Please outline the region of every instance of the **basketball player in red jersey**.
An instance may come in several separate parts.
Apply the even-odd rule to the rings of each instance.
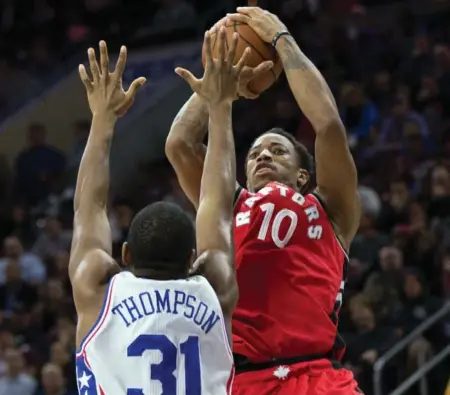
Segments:
[[[282,61],[291,90],[301,109],[311,122],[316,132],[315,159],[317,187],[312,194],[307,192],[313,166],[311,157],[304,147],[280,129],[273,129],[260,136],[250,148],[246,162],[247,189],[237,188],[235,207],[235,241],[237,277],[240,295],[233,319],[233,344],[235,356],[236,376],[233,390],[236,395],[352,395],[360,392],[351,372],[338,367],[345,346],[337,332],[337,317],[342,300],[348,260],[347,252],[358,226],[360,209],[357,191],[357,177],[355,165],[348,148],[345,130],[340,120],[334,99],[320,72],[302,52],[285,27],[275,15],[255,7],[238,8],[238,13],[228,16],[229,21],[248,23],[264,41],[273,45]],[[193,96],[175,119],[166,143],[166,152],[177,173],[181,186],[194,205],[198,205],[198,195],[205,148],[201,144],[205,132],[202,128],[208,120],[206,109],[200,105],[197,97]]]

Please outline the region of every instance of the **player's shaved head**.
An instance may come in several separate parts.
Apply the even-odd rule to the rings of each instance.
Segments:
[[[179,277],[186,275],[191,264],[195,247],[195,230],[193,222],[184,210],[177,205],[165,202],[158,202],[147,206],[137,213],[130,226],[126,244],[124,245],[123,258],[125,264],[130,265],[133,271],[147,269],[164,274],[169,273]]]

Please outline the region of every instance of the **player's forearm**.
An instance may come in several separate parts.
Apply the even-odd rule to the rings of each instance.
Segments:
[[[232,246],[231,229],[233,214],[232,206],[235,189],[235,156],[231,120],[231,104],[210,107],[209,118],[209,139],[201,182],[200,199],[196,220],[197,226],[197,243],[198,255],[207,251],[218,251],[230,255]]]
[[[167,138],[166,149],[168,156],[172,147],[179,150],[181,145],[190,148],[195,148],[196,145],[202,143],[207,131],[208,115],[208,111],[206,106],[195,92],[179,111],[172,124],[169,134]]]
[[[74,210],[90,212],[99,208],[106,210],[110,183],[109,178],[109,161],[110,149],[115,122],[102,115],[94,115],[92,121],[90,134],[81,161],[77,179],[74,202]]]
[[[285,72],[292,92],[298,104],[302,111],[311,123],[317,133],[321,131],[326,130],[333,124],[339,121],[339,115],[335,100],[325,80],[319,71],[301,50],[295,41],[291,36],[282,36],[278,42],[276,48],[284,67]]]
[[[232,205],[236,187],[236,171],[235,148],[232,126],[232,105],[227,103],[213,106],[209,108],[209,137],[205,163],[201,186],[201,198],[204,196],[214,196],[218,204],[227,205]]]

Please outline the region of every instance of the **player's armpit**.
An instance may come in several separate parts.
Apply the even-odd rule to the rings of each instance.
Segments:
[[[356,167],[348,146],[344,127],[339,118],[335,122],[331,122],[327,128],[316,132],[315,148],[317,192],[323,201],[332,220],[338,234],[348,249],[359,225],[360,211],[360,203],[357,188],[357,172]]]
[[[79,263],[76,271],[71,278],[72,287],[74,296],[74,301],[77,312],[81,312],[89,310],[92,303],[98,301],[98,288],[106,285],[111,277],[120,271],[119,267],[113,258],[106,252],[101,249],[86,248],[81,246],[80,250],[88,250]]]

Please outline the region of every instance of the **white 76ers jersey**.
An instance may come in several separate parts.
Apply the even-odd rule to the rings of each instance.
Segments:
[[[181,280],[161,281],[138,278],[128,272],[121,272],[113,277],[109,282],[103,307],[95,325],[83,340],[76,356],[76,365],[79,395],[230,395],[234,371],[232,355],[221,309],[217,296],[205,277],[198,276]]]

